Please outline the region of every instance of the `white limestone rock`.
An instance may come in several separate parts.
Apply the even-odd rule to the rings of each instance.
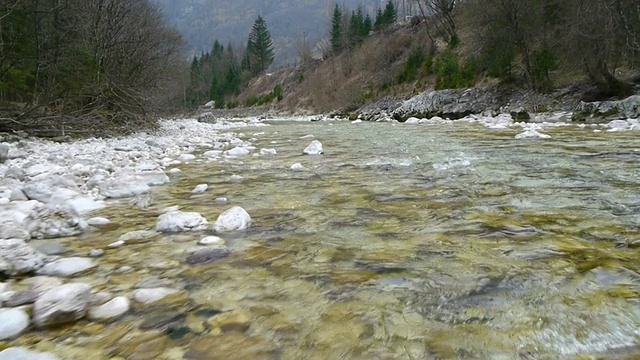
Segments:
[[[116,297],[105,303],[99,306],[95,307],[89,309],[87,316],[90,320],[102,320],[102,321],[115,319],[123,315],[129,311],[130,307],[130,303],[127,297]]]
[[[306,171],[306,168],[300,163],[296,163],[292,165],[291,165],[290,169],[293,171],[297,172],[301,172]]]
[[[132,176],[124,176],[104,182],[100,186],[100,193],[107,198],[126,198],[148,193],[150,188],[146,181],[138,177]]]
[[[260,155],[276,155],[277,153],[276,149],[268,148],[264,148],[260,150]]]
[[[208,185],[206,184],[198,184],[192,191],[192,193],[196,194],[200,194],[204,193],[208,189]]]
[[[303,151],[303,154],[308,155],[320,155],[324,153],[323,148],[323,146],[321,142],[317,140],[313,140]]]
[[[25,331],[29,325],[29,317],[23,310],[17,309],[0,309],[0,340],[4,340],[14,338],[16,337]]]
[[[175,289],[163,287],[156,288],[143,288],[135,290],[132,295],[134,300],[139,303],[145,304],[149,304],[158,301],[167,296],[178,293],[179,291]]]
[[[148,186],[158,186],[167,184],[171,181],[164,171],[144,171],[135,174],[142,179]]]
[[[519,134],[515,136],[515,139],[519,139],[517,140],[524,139],[549,139],[552,137],[549,135],[540,133],[537,131],[533,129],[529,129],[524,132]]]
[[[0,352],[0,360],[60,360],[58,357],[46,352],[42,353],[33,351],[20,347],[10,347]]]
[[[36,207],[24,220],[24,228],[28,231],[32,238],[39,238],[37,239],[67,237],[82,234],[88,226],[87,224],[74,209],[66,205],[43,204]]]
[[[192,212],[173,211],[160,215],[157,220],[156,227],[156,231],[161,232],[168,233],[188,231],[196,231],[205,230],[208,226],[207,220],[198,213]]]
[[[95,218],[91,218],[86,221],[88,225],[93,226],[104,226],[109,224],[112,222],[108,219],[103,217],[93,217]]]
[[[250,227],[251,223],[251,218],[249,214],[241,207],[236,206],[231,208],[220,214],[215,223],[213,228],[215,232],[219,233],[239,231],[244,230]]]
[[[34,304],[33,313],[33,318],[35,325],[41,328],[69,323],[76,321],[85,316],[88,304],[91,299],[91,289],[89,285],[81,283],[70,283],[51,289],[38,298]]]
[[[240,147],[236,147],[232,149],[225,152],[226,155],[232,157],[242,157],[250,154],[250,150],[246,149],[248,148]]]
[[[420,123],[420,119],[415,117],[410,117],[403,123],[408,124],[418,124]]]
[[[45,265],[37,271],[37,274],[46,276],[67,277],[71,277],[82,274],[94,269],[97,265],[89,258],[77,257],[71,257],[67,258],[63,258],[49,263]]]
[[[207,246],[224,246],[226,241],[219,237],[215,236],[208,236],[198,241],[198,245]]]
[[[184,163],[188,163],[196,159],[196,156],[192,154],[181,154],[178,159],[180,161]]]
[[[27,244],[23,240],[15,239],[7,239],[5,240],[0,240],[0,272],[10,276],[14,276],[33,272],[44,266],[45,262],[45,256]]]

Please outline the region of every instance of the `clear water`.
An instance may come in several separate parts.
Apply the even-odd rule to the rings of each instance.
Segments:
[[[370,123],[275,123],[269,128],[243,129],[257,148],[276,148],[278,155],[242,158],[222,163],[197,163],[182,167],[184,175],[165,187],[153,189],[157,204],[145,211],[120,203],[98,214],[111,217],[118,226],[66,242],[78,253],[112,242],[127,231],[153,228],[161,207],[179,204],[184,211],[198,211],[213,223],[218,214],[232,205],[242,206],[253,216],[253,227],[247,232],[224,236],[233,255],[209,265],[191,267],[183,262],[184,255],[207,232],[173,235],[107,252],[97,273],[78,279],[115,294],[127,294],[140,279],[153,275],[185,290],[180,297],[156,306],[135,307],[131,313],[113,323],[99,325],[84,321],[73,327],[31,333],[17,342],[72,358],[178,359],[530,359],[635,358],[640,355],[640,177],[640,144],[635,133],[597,133],[572,127],[545,131],[554,138],[542,141],[515,141],[516,130],[491,131],[472,124],[417,126]],[[210,314],[227,309],[242,309],[250,319],[248,325],[221,332],[202,324]],[[300,137],[311,134],[323,143],[326,155],[313,157],[300,155],[311,140]],[[168,315],[176,315],[170,326],[149,324],[148,320]],[[209,190],[203,195],[190,194],[198,183],[209,183]],[[299,161],[309,170],[295,173],[288,168]],[[215,204],[215,197],[229,197],[230,205]],[[115,269],[130,265],[132,272],[121,274]],[[233,174],[244,177],[239,181],[230,179]]]

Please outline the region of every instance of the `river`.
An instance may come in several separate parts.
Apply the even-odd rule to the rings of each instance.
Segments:
[[[254,156],[179,166],[183,173],[168,185],[152,188],[155,204],[143,211],[117,200],[91,215],[108,217],[115,225],[62,241],[78,254],[105,247],[127,231],[153,229],[162,208],[178,205],[183,211],[195,211],[211,221],[232,205],[242,206],[252,217],[252,227],[244,232],[221,235],[232,254],[208,265],[192,266],[183,262],[184,253],[199,246],[194,244],[211,231],[162,235],[154,240],[107,251],[95,273],[74,279],[115,294],[129,291],[142,279],[151,277],[183,290],[179,295],[149,306],[134,306],[128,314],[112,323],[98,324],[83,320],[73,326],[47,331],[30,331],[12,343],[55,353],[66,359],[297,359],[530,359],[635,358],[640,355],[640,146],[636,132],[597,132],[572,126],[544,130],[552,139],[515,140],[518,129],[489,130],[472,123],[408,125],[390,123],[306,122],[277,121],[267,127],[242,129],[241,138],[260,148],[276,148],[276,155]],[[309,134],[324,144],[324,156],[302,156],[302,151],[311,141]],[[235,318],[216,328],[216,315],[222,312]],[[204,194],[192,194],[191,189],[204,182],[210,186]],[[293,163],[302,163],[306,171],[290,171]],[[213,200],[221,196],[230,199],[227,205]]]

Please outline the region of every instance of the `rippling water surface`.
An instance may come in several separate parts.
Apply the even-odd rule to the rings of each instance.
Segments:
[[[155,307],[134,308],[133,313],[111,325],[81,324],[71,329],[36,334],[39,339],[102,356],[119,356],[128,359],[529,359],[635,358],[640,355],[640,192],[640,144],[635,133],[597,133],[572,127],[546,131],[554,138],[541,141],[514,141],[515,130],[490,131],[473,124],[419,126],[364,123],[275,123],[268,128],[243,129],[245,139],[255,138],[255,147],[277,149],[278,154],[241,158],[222,163],[196,163],[182,167],[183,175],[168,186],[154,189],[157,205],[143,211],[117,204],[102,212],[120,226],[90,235],[73,247],[79,252],[110,243],[125,231],[152,228],[161,208],[179,204],[184,211],[197,211],[211,221],[231,205],[242,206],[253,216],[253,227],[246,233],[223,236],[234,253],[210,265],[191,267],[183,262],[184,256],[205,233],[181,234],[108,252],[97,275],[83,279],[112,292],[129,291],[139,279],[153,275],[186,290],[182,297]],[[229,309],[242,309],[251,322],[213,334],[206,325],[206,316]],[[307,157],[300,154],[311,140],[300,138],[311,133],[326,147],[324,156]],[[191,195],[194,185],[208,182],[209,190],[203,195]],[[288,168],[299,161],[309,170],[295,173]],[[127,264],[134,271],[120,275],[112,270]],[[228,196],[230,205],[215,204],[215,197]],[[123,346],[123,332],[133,339]]]

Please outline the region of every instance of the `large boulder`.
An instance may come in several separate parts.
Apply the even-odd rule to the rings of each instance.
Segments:
[[[38,298],[34,304],[33,315],[34,322],[37,326],[42,328],[64,324],[76,321],[85,316],[88,305],[91,299],[91,289],[89,285],[81,283],[70,283],[51,289]]]
[[[499,96],[493,92],[487,89],[477,88],[469,89],[451,89],[425,92],[415,96],[404,102],[390,114],[397,120],[402,121],[412,117],[423,118],[431,118],[435,116],[452,119],[459,119],[469,115],[481,113],[486,110],[498,108],[500,103]]]
[[[169,233],[188,231],[198,231],[207,229],[208,225],[207,220],[198,213],[194,212],[173,211],[160,215],[157,220],[156,231],[160,232]]]
[[[36,207],[27,217],[24,221],[25,229],[30,233],[31,237],[40,239],[45,238],[53,238],[74,236],[83,233],[88,226],[87,224],[72,207],[65,205],[43,204]]]
[[[14,276],[18,275],[31,273],[43,267],[45,263],[45,257],[40,253],[30,246],[26,244],[23,240],[15,239],[8,239],[6,240],[0,240],[0,273],[10,276]]]
[[[232,232],[237,231],[244,230],[250,227],[252,221],[250,216],[243,208],[236,206],[231,208],[220,214],[215,223],[213,228],[215,232],[219,233],[228,232]]]
[[[605,122],[618,119],[632,119],[640,117],[640,95],[634,95],[623,100],[617,101],[587,102],[581,102],[574,111],[572,118],[575,121],[600,121]]]

